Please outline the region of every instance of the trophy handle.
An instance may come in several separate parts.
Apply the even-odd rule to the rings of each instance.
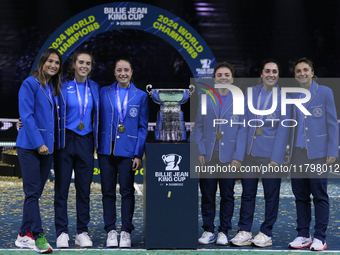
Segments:
[[[152,91],[151,88],[152,90],[152,85],[150,84],[149,83],[146,87],[146,90],[151,97],[152,95]]]
[[[192,95],[195,90],[195,86],[191,84],[189,86],[189,97]]]

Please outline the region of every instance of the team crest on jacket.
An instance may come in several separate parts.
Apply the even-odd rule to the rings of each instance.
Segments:
[[[313,116],[317,117],[321,117],[323,112],[322,113],[322,109],[320,108],[315,108],[313,111]]]
[[[130,116],[132,117],[136,117],[138,113],[138,112],[137,108],[131,108],[129,112]]]

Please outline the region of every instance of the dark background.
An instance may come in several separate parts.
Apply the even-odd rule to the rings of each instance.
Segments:
[[[135,1],[149,4],[162,8],[177,15],[198,31],[210,48],[218,61],[228,61],[235,65],[236,77],[259,77],[259,63],[266,58],[276,58],[281,66],[280,77],[292,77],[292,64],[297,58],[308,57],[314,61],[316,75],[320,77],[340,77],[339,49],[340,35],[340,0],[323,1],[311,0],[287,0],[283,1],[245,0],[202,1],[194,0],[174,0],[156,1],[146,0],[144,1]],[[52,1],[34,0],[30,1],[10,0],[1,0],[0,13],[0,118],[18,118],[17,95],[22,81],[28,76],[35,57],[46,40],[58,27],[75,15],[85,10],[111,1],[82,1],[70,0]],[[133,64],[135,85],[144,91],[147,84],[151,84],[155,87],[174,87],[187,88],[192,74],[184,59],[172,46],[162,39],[149,33],[135,30],[114,30],[100,34],[85,41],[79,48],[92,52],[96,61],[96,65],[92,73],[92,78],[102,86],[110,85],[114,82],[113,69],[114,60],[121,57],[130,58]],[[160,108],[150,100],[150,121],[156,121],[156,112]],[[333,89],[336,102],[340,91],[337,82],[328,85]],[[188,121],[188,103],[182,106],[186,121]],[[68,60],[64,67],[68,67]]]

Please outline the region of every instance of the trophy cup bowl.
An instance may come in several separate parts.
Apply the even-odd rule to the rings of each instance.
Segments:
[[[146,90],[152,98],[154,102],[160,104],[160,110],[157,114],[157,119],[155,133],[155,139],[161,141],[186,141],[186,131],[183,113],[180,105],[185,103],[193,93],[195,89],[194,85],[189,85],[189,89],[152,89],[152,85],[146,85]]]

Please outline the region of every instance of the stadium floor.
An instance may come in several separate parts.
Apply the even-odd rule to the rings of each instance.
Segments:
[[[91,204],[91,220],[89,226],[89,234],[92,238],[94,244],[93,249],[82,249],[74,245],[74,237],[76,233],[76,222],[75,193],[74,184],[71,184],[68,207],[69,215],[69,223],[70,249],[54,250],[55,253],[66,254],[114,254],[118,255],[133,254],[149,255],[182,254],[235,254],[239,255],[244,254],[309,254],[307,253],[319,254],[319,252],[310,252],[307,250],[289,250],[286,245],[295,238],[296,234],[295,225],[296,217],[294,197],[291,191],[289,179],[283,179],[281,187],[281,195],[279,211],[279,216],[273,230],[273,245],[264,249],[260,249],[247,246],[240,249],[236,249],[230,246],[224,247],[213,245],[198,245],[196,250],[145,250],[143,235],[143,199],[142,192],[143,186],[138,183],[136,193],[136,209],[134,219],[135,229],[132,234],[132,249],[106,249],[105,244],[106,238],[106,234],[103,228],[101,195],[100,184],[96,183],[92,183]],[[22,207],[24,197],[21,179],[14,177],[0,177],[0,225],[1,236],[0,241],[0,255],[19,254],[32,254],[37,252],[24,249],[18,249],[14,244],[21,223]],[[340,244],[339,240],[340,234],[340,195],[339,191],[340,187],[340,179],[329,179],[329,184],[328,188],[330,197],[330,221],[327,232],[327,239],[328,251],[321,254],[340,254]],[[50,244],[55,248],[55,234],[54,221],[53,198],[54,182],[47,181],[43,195],[40,201],[42,219],[46,237]],[[262,184],[259,183],[257,199],[257,203],[252,231],[255,236],[258,232],[263,218],[264,210],[264,202]],[[235,187],[235,203],[234,216],[232,222],[233,228],[229,233],[229,238],[233,237],[237,232],[237,222],[239,214],[240,202],[240,197],[242,189],[238,180]],[[198,235],[201,235],[203,231],[200,227],[202,224],[202,218],[199,210],[199,224]],[[118,213],[120,213],[120,200],[118,197]],[[312,222],[311,233],[313,233],[314,222]],[[219,226],[217,218],[214,225]],[[117,229],[120,229],[120,222],[118,222]],[[217,209],[217,216],[219,212]]]

